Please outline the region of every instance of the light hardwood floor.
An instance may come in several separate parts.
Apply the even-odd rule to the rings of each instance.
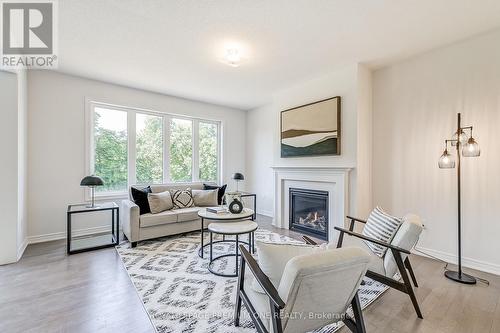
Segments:
[[[0,333],[23,332],[155,332],[138,296],[115,250],[111,248],[69,256],[65,252],[65,240],[31,245],[18,263],[0,267]],[[500,277],[475,271],[468,272],[489,280],[491,285],[479,284],[475,286],[459,285],[443,277],[443,263],[434,260],[413,255],[411,259],[420,287],[415,290],[424,315],[423,321],[417,318],[408,296],[394,290],[389,290],[363,312],[368,333],[405,332],[430,332],[434,333],[457,332],[500,332]],[[268,218],[259,215],[258,222],[262,227],[300,239],[300,234],[272,227]],[[342,333],[350,331],[343,327]]]

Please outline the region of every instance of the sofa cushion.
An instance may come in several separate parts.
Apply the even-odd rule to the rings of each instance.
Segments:
[[[219,205],[223,204],[223,198],[226,190],[227,184],[225,184],[219,187],[219,186],[208,184],[203,184],[203,189],[208,190],[218,189],[218,203]]]
[[[269,298],[261,288],[262,292],[257,292],[253,289],[253,285],[255,284],[260,286],[256,280],[251,270],[247,268],[245,272],[244,281],[244,289],[251,303],[261,319],[264,325],[269,332],[272,332],[270,322],[271,315],[269,303]],[[238,288],[234,288],[235,292],[238,292]],[[235,300],[235,297],[230,298]]]
[[[173,208],[173,204],[171,195],[169,191],[163,191],[165,192],[155,193],[148,193],[148,200],[150,208],[152,214],[156,214]]]
[[[138,204],[140,211],[140,215],[148,213],[150,213],[150,208],[148,200],[148,193],[151,193],[151,189],[149,186],[141,189],[135,187],[131,187],[131,193],[132,199],[137,206]]]
[[[400,247],[409,251],[411,251],[413,247],[417,242],[423,229],[423,226],[420,217],[414,214],[408,214],[403,217],[403,222],[398,230],[391,243],[393,245]],[[393,276],[398,270],[396,262],[393,255],[391,251],[388,251],[384,258],[384,265],[386,272],[386,276]],[[402,259],[405,260],[407,256],[406,254],[402,254]]]
[[[174,209],[193,207],[194,206],[194,202],[191,189],[189,188],[185,190],[177,190],[173,192],[172,193],[172,200],[174,205]]]
[[[182,208],[174,210],[172,211],[175,212],[178,216],[178,222],[190,221],[199,219],[198,212],[201,208],[199,207],[193,206],[195,207]]]
[[[275,287],[278,287],[283,274],[283,272],[288,261],[292,258],[296,256],[313,253],[313,252],[325,250],[324,248],[317,246],[303,244],[281,243],[271,243],[259,241],[256,241],[259,265],[261,269],[267,276]],[[251,287],[257,292],[264,293],[264,292],[259,283],[255,280]]]
[[[140,227],[149,227],[166,224],[175,223],[178,221],[178,216],[177,211],[173,210],[169,210],[155,214],[148,213],[140,216]]]
[[[378,273],[382,275],[386,275],[386,271],[384,265],[384,259],[378,256],[373,253],[368,245],[362,239],[352,236],[344,235],[342,246],[342,248],[353,247],[360,248],[364,250],[368,253],[370,253],[370,261],[368,265],[368,270]],[[328,243],[326,247],[328,249],[333,249],[337,248],[338,234],[337,234],[335,239]]]
[[[218,204],[218,191],[219,190],[216,189],[212,190],[192,190],[193,199],[194,201],[194,205],[200,207],[204,207],[217,206]]]

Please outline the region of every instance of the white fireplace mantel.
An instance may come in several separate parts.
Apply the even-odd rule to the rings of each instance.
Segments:
[[[352,168],[338,167],[318,167],[280,166],[273,166],[274,174],[275,196],[275,200],[273,225],[279,228],[289,229],[289,187],[328,191],[329,195],[329,241],[334,239],[334,226],[344,227],[344,217],[348,210],[348,198],[349,174]]]

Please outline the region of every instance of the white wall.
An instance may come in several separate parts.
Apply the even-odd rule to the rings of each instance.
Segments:
[[[257,213],[265,215],[272,216],[274,207],[274,180],[272,168],[274,161],[273,146],[275,131],[275,111],[271,105],[267,105],[247,112],[246,117],[246,169],[247,171],[245,183],[247,189],[252,192],[257,193]]]
[[[247,169],[250,176],[246,182],[249,190],[257,193],[258,201],[258,212],[268,215],[272,214],[273,208],[274,192],[273,173],[272,166],[329,166],[354,168],[350,175],[350,188],[349,211],[354,214],[358,208],[358,198],[357,193],[360,189],[357,179],[357,163],[358,145],[371,141],[371,136],[358,136],[358,112],[364,114],[362,120],[363,126],[367,126],[367,118],[371,113],[371,101],[365,99],[370,99],[370,71],[358,65],[351,65],[300,83],[274,94],[272,103],[247,112]],[[341,124],[342,128],[341,156],[289,158],[281,158],[280,153],[279,129],[280,114],[282,110],[335,96],[342,96]],[[369,173],[363,171],[364,186],[368,186],[371,182]],[[371,198],[363,198],[362,208],[371,204]],[[371,144],[368,149],[361,152],[365,155],[371,148]]]
[[[70,203],[82,202],[84,198],[84,190],[78,184],[85,175],[85,161],[84,118],[85,98],[90,98],[98,101],[190,116],[221,120],[223,128],[223,181],[233,185],[229,176],[236,171],[245,173],[245,115],[244,111],[172,97],[57,73],[46,71],[31,71],[28,76],[29,109],[29,172],[29,234],[31,240],[44,240],[65,237],[66,223],[66,206]]]
[[[18,164],[17,168],[18,176],[18,205],[17,241],[17,259],[20,259],[28,243],[28,157],[28,117],[27,100],[28,96],[27,89],[27,73],[24,69],[18,72],[18,88],[18,141],[17,145],[18,151]]]
[[[17,115],[18,109],[17,100],[17,75],[14,73],[0,71],[0,108],[1,112],[0,131],[0,141],[2,156],[2,161],[0,164],[0,173],[3,177],[2,185],[4,189],[9,189],[0,192],[1,229],[0,236],[0,264],[15,262],[17,258],[17,192],[18,188],[17,181],[17,165],[18,161],[17,140]]]
[[[438,168],[437,162],[444,145],[443,140],[451,136],[456,126],[456,112],[462,112],[463,124],[474,126],[474,134],[481,147],[481,156],[477,158],[463,158],[462,179],[463,253],[465,265],[500,274],[500,228],[498,206],[500,202],[500,178],[498,174],[500,167],[500,130],[500,30],[434,51],[374,72],[373,144],[373,190],[374,202],[399,215],[413,211],[423,217],[426,226],[418,246],[447,260],[454,260],[457,253],[457,208],[456,169],[443,170]]]
[[[357,101],[357,147],[356,180],[357,208],[355,212],[357,216],[366,217],[373,208],[372,195],[372,103],[372,72],[363,66],[358,66],[357,91],[358,96]]]
[[[22,254],[27,244],[27,217],[26,165],[27,161],[26,146],[27,137],[26,124],[26,73],[22,71],[15,73],[0,71],[0,108],[1,112],[0,131],[0,141],[2,156],[0,167],[0,173],[3,177],[2,185],[9,191],[0,192],[0,210],[2,214],[0,221],[1,230],[0,235],[0,264],[5,264],[17,261]]]

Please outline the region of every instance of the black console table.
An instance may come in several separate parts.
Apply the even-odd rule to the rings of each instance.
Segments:
[[[253,197],[253,212],[254,210],[253,220],[257,219],[256,218],[257,213],[256,206],[256,194],[254,193],[244,192],[240,191],[240,192],[241,198],[248,197]]]
[[[114,246],[119,244],[119,208],[117,204],[113,202],[107,202],[95,207],[87,207],[86,204],[78,204],[68,205],[67,214],[67,252],[69,255],[77,253],[99,249]],[[73,237],[72,232],[72,215],[77,214],[96,212],[100,211],[111,211],[111,233],[100,233],[91,235],[87,235],[79,237]]]

